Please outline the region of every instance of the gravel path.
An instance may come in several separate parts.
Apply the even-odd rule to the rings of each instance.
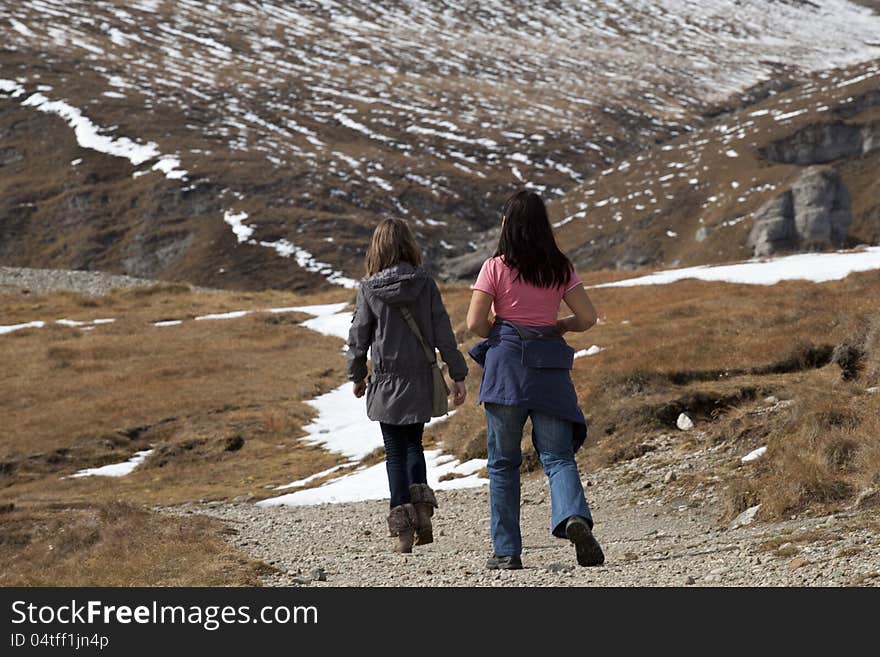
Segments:
[[[72,291],[92,296],[106,295],[116,288],[155,285],[158,281],[142,279],[96,271],[60,270],[7,267],[0,267],[0,291],[20,291],[27,290],[32,294],[42,294],[60,291]]]
[[[709,485],[687,493],[678,483],[678,473],[708,469],[722,460],[741,456],[718,447],[699,452],[682,453],[676,435],[659,435],[653,444],[657,449],[640,458],[585,476],[587,495],[596,519],[595,533],[606,553],[606,566],[596,568],[577,567],[572,545],[549,535],[549,492],[542,474],[523,479],[522,516],[524,570],[510,572],[486,571],[485,560],[492,553],[488,530],[488,490],[482,489],[437,492],[440,507],[435,516],[435,544],[415,548],[412,555],[394,555],[384,522],[388,501],[297,507],[258,507],[250,503],[191,505],[173,508],[174,513],[204,513],[227,521],[233,530],[230,540],[244,552],[277,568],[278,573],[266,578],[266,585],[365,586],[760,586],[880,585],[880,539],[866,526],[870,512],[849,512],[823,517],[804,516],[779,523],[757,523],[733,529],[720,525],[718,496]]]

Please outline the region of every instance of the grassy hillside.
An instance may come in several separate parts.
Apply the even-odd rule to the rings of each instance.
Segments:
[[[54,325],[0,335],[0,358],[10,366],[0,376],[0,524],[0,583],[248,583],[265,567],[239,558],[221,543],[219,527],[186,517],[170,519],[150,511],[153,506],[200,500],[259,499],[273,494],[270,488],[331,467],[340,458],[298,440],[314,411],[303,403],[345,380],[340,342],[297,325],[305,315],[256,313],[244,317],[157,327],[152,322],[232,311],[350,300],[348,291],[301,298],[288,293],[193,292],[183,285],[117,291],[100,299],[60,293],[39,297],[9,293],[1,298],[5,324],[38,320],[116,318],[91,330]],[[876,312],[880,273],[868,272],[823,285],[794,281],[769,287],[686,281],[664,286],[592,289],[602,320],[591,332],[568,336],[577,350],[599,344],[603,352],[576,360],[573,377],[590,425],[590,444],[578,455],[585,472],[650,451],[657,440],[674,440],[682,453],[721,443],[737,446],[743,454],[766,444],[767,454],[753,463],[734,462],[716,472],[683,473],[673,485],[686,490],[705,485],[722,490],[727,507],[717,510],[719,521],[760,502],[766,518],[845,507],[878,484],[880,395],[865,390],[880,383],[880,332]],[[464,459],[485,455],[485,422],[475,400],[479,369],[470,378],[471,400],[458,414],[429,431],[429,441]],[[130,476],[64,478],[80,469],[123,461],[151,445],[155,451]],[[464,315],[470,292],[465,286],[446,286],[442,290],[463,348],[475,341],[465,333]],[[681,411],[693,418],[696,429],[682,433],[674,425]],[[619,278],[619,273],[586,275],[589,284]],[[124,563],[105,557],[122,549],[132,550]],[[179,555],[175,560],[156,559],[164,550]],[[540,469],[533,454],[527,460],[527,469]]]

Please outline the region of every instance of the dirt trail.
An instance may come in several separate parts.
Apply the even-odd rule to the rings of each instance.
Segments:
[[[268,585],[359,586],[768,586],[880,585],[880,539],[871,527],[871,512],[848,512],[822,517],[805,515],[782,522],[753,524],[737,528],[719,525],[719,499],[711,484],[688,493],[679,486],[677,474],[712,470],[720,461],[742,457],[722,446],[698,452],[681,452],[679,435],[658,435],[653,443],[656,449],[634,460],[583,476],[596,523],[595,532],[606,553],[606,565],[598,568],[577,567],[570,543],[549,536],[549,490],[542,474],[524,479],[522,500],[523,570],[511,572],[486,571],[485,560],[492,550],[488,534],[488,488],[438,492],[440,507],[435,518],[435,543],[405,556],[392,554],[385,528],[386,501],[298,507],[261,508],[251,504],[190,505],[176,508],[174,513],[204,513],[226,520],[234,530],[229,539],[243,551],[274,566],[279,572],[265,579]]]

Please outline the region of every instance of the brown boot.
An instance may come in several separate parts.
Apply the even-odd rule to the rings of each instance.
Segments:
[[[435,510],[438,506],[434,492],[427,484],[411,484],[410,489],[411,499],[416,512],[416,545],[425,545],[433,542],[433,534],[431,518]]]
[[[397,538],[394,550],[399,553],[411,553],[412,551],[417,520],[416,511],[413,504],[404,504],[393,508],[390,513],[387,519],[390,535]]]

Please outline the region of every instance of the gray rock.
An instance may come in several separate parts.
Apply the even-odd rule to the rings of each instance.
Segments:
[[[828,163],[841,158],[863,154],[865,132],[862,128],[840,122],[808,125],[789,136],[771,143],[761,151],[762,156],[772,161],[800,165],[810,165]]]
[[[751,524],[754,520],[761,506],[760,503],[747,509],[738,515],[729,525],[731,529],[733,529]]]
[[[670,483],[676,480],[677,478],[675,471],[669,470],[664,477],[664,483]]]
[[[796,231],[803,246],[836,247],[844,245],[852,219],[850,194],[838,173],[831,169],[812,167],[802,173],[792,188],[794,204],[794,218]]]
[[[838,173],[832,169],[820,167],[812,167],[805,170],[789,190],[764,204],[755,214],[752,228],[747,242],[756,256],[768,256],[779,252],[806,249],[837,248],[845,244],[852,221],[850,194]]]
[[[880,489],[874,488],[869,488],[869,489],[862,491],[858,496],[853,506],[858,509],[864,509],[880,507]]]
[[[791,191],[787,191],[781,195],[772,199],[756,211],[752,228],[746,243],[752,248],[755,256],[766,256],[780,251],[792,249],[796,242],[796,234],[793,216],[793,200]]]
[[[680,430],[685,431],[690,430],[694,428],[694,424],[691,418],[685,413],[681,413],[678,417],[676,421],[676,425]]]
[[[313,580],[322,582],[327,581],[327,577],[324,569],[320,567],[316,567],[311,570],[311,576]]]
[[[546,571],[556,573],[565,573],[573,571],[574,569],[573,565],[554,562],[556,563],[552,563],[545,568]]]

